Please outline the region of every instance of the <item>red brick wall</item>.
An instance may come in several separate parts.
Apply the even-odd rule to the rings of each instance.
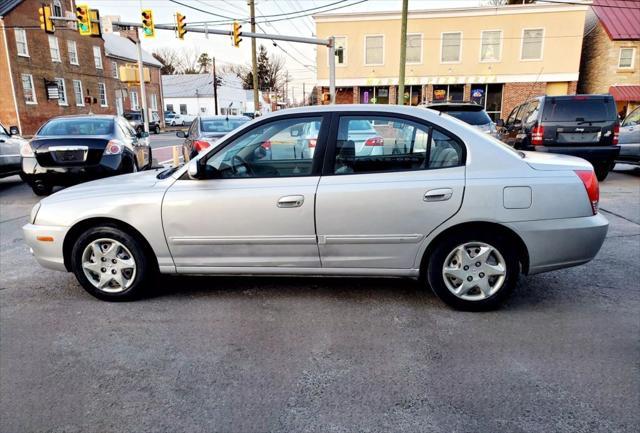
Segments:
[[[504,120],[509,115],[513,108],[531,98],[545,94],[546,88],[546,82],[531,83],[505,83],[503,87],[503,93],[502,112],[501,116]]]
[[[114,87],[115,81],[112,77],[111,64],[104,55],[104,42],[99,38],[81,36],[75,31],[66,28],[62,25],[58,25],[54,35],[58,38],[61,62],[52,63],[49,47],[48,36],[39,26],[38,8],[41,2],[37,0],[25,0],[3,17],[6,28],[7,42],[11,63],[10,67],[14,82],[14,87],[23,134],[32,135],[40,125],[53,116],[85,113],[89,112],[89,106],[77,107],[73,89],[73,80],[81,80],[84,93],[91,92],[91,96],[98,97],[98,82],[104,82],[107,89],[108,107],[101,107],[97,103],[92,107],[93,113],[115,113]],[[44,79],[52,80],[54,78],[64,78],[68,103],[68,106],[60,106],[57,100],[47,100]],[[33,75],[37,104],[26,104],[20,76],[24,73]],[[18,57],[13,27],[26,27],[29,57]],[[68,39],[76,41],[80,66],[70,65],[67,44]],[[101,47],[103,70],[95,68],[93,53],[93,46]],[[4,43],[0,48],[0,56],[6,57]],[[62,1],[62,7],[68,9],[71,4],[67,1]],[[6,116],[3,111],[0,115]]]
[[[0,95],[2,95],[2,103],[0,103],[0,122],[7,127],[12,126],[18,126],[18,120],[13,98],[12,94],[13,90],[11,84],[10,68],[5,48],[5,42],[4,35],[7,30],[0,31]],[[0,24],[3,22],[0,19]]]

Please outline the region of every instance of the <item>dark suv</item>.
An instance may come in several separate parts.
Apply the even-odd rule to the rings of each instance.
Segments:
[[[143,118],[141,112],[137,111],[132,111],[130,112],[125,112],[123,116],[135,130],[138,134],[144,131],[144,127]],[[160,120],[158,114],[155,112],[151,112],[151,117],[149,120],[149,132],[153,132],[155,134],[160,134]]]
[[[573,96],[542,96],[526,102],[514,108],[506,121],[498,120],[500,139],[517,149],[574,155],[586,159],[594,166],[595,172],[599,180],[604,180],[614,165],[620,150],[618,143],[619,125],[615,102],[611,95],[575,95]]]

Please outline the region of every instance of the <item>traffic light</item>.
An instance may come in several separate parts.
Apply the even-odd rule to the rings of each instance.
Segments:
[[[239,47],[240,43],[242,40],[240,36],[242,35],[241,28],[243,27],[236,21],[234,21],[233,26],[233,43],[234,47]]]
[[[89,11],[89,7],[85,4],[83,5],[77,5],[76,9],[77,27],[80,35],[87,36],[91,36],[91,21]]]
[[[55,27],[51,18],[52,14],[51,7],[46,5],[42,4],[39,10],[39,15],[40,27],[48,33],[54,33]]]
[[[153,19],[153,15],[152,10],[146,9],[141,11],[142,19],[142,23],[143,27],[142,28],[144,37],[151,38],[155,37],[155,31]]]
[[[101,26],[99,12],[97,9],[89,9],[90,25],[91,31],[91,35],[94,36],[101,37],[102,35],[101,30]]]
[[[176,13],[176,33],[178,38],[182,40],[187,32],[186,28],[186,17],[180,13]]]

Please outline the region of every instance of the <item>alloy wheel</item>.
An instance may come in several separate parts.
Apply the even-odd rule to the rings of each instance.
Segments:
[[[136,275],[136,263],[134,258],[129,249],[120,242],[113,239],[101,238],[93,241],[86,246],[82,255],[82,267],[85,275],[91,284],[99,290],[108,293],[116,293],[123,292],[132,285]]]
[[[504,284],[506,276],[506,262],[501,254],[495,247],[483,242],[469,242],[458,246],[449,253],[443,264],[442,275],[447,289],[457,297],[469,301],[477,301],[489,298],[498,292]]]

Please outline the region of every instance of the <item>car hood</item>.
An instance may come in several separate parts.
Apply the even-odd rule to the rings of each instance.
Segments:
[[[525,155],[524,161],[534,169],[547,171],[562,170],[593,170],[593,166],[587,161],[581,158],[567,155],[532,151],[521,152]]]
[[[135,173],[115,176],[84,183],[60,190],[60,191],[44,199],[42,203],[52,203],[58,201],[63,201],[81,199],[89,197],[104,196],[116,196],[138,194],[142,194],[153,189],[155,185],[164,181],[156,178],[161,169],[155,169]]]

